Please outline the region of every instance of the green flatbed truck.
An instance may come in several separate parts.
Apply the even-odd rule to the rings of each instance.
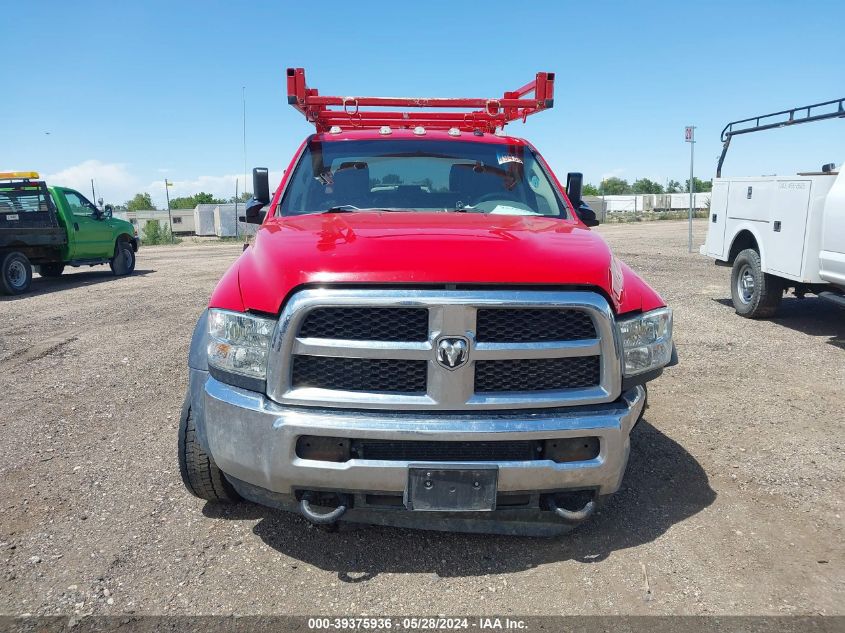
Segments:
[[[134,271],[139,241],[132,223],[112,217],[111,207],[107,205],[102,211],[77,191],[63,187],[48,187],[36,172],[0,172],[0,292],[13,295],[25,293],[30,287],[34,270],[44,277],[59,277],[66,266],[80,267],[108,264],[115,276],[128,275]]]

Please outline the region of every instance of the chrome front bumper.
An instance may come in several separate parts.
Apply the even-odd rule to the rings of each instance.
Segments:
[[[290,495],[299,490],[309,489],[356,493],[403,493],[407,484],[409,461],[350,460],[342,463],[301,459],[296,454],[296,440],[302,435],[399,440],[447,440],[470,441],[547,439],[592,436],[600,438],[599,456],[587,461],[559,463],[549,460],[495,462],[499,469],[498,488],[499,493],[557,491],[569,489],[595,489],[599,495],[611,494],[619,488],[627,463],[630,445],[629,434],[645,406],[645,389],[641,386],[634,387],[613,403],[554,409],[458,413],[365,411],[316,409],[278,405],[261,394],[223,384],[203,372],[193,372],[192,382],[196,387],[200,373],[208,376],[192,403],[201,409],[206,447],[217,465],[231,478],[276,494]]]

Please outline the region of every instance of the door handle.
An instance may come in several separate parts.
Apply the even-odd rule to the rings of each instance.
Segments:
[[[74,228],[75,231],[79,231],[79,227],[78,223],[74,222],[73,224]]]

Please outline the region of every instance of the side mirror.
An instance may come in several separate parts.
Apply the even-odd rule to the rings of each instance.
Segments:
[[[576,210],[578,209],[582,202],[583,174],[578,172],[569,172],[567,176],[566,192],[569,199]]]
[[[253,197],[264,204],[269,204],[270,200],[269,181],[269,172],[267,168],[253,168]]]
[[[566,187],[567,195],[574,208],[576,213],[581,221],[588,227],[597,226],[599,223],[595,213],[583,199],[582,195],[583,181],[583,174],[578,172],[571,172],[567,174],[567,183]]]
[[[113,217],[113,205],[109,204],[105,205],[104,210],[106,217],[110,218]]]
[[[595,213],[587,203],[582,200],[580,204],[576,208],[576,212],[580,220],[588,227],[598,226],[600,223]]]
[[[251,200],[247,202],[244,219],[247,223],[254,224],[262,224],[266,216],[266,212],[262,209],[270,202],[269,183],[269,172],[267,168],[253,168],[253,196]]]

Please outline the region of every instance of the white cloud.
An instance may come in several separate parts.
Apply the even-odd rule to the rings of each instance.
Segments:
[[[603,173],[601,176],[600,180],[603,181],[609,178],[614,177],[619,177],[624,174],[626,170],[623,168],[615,168],[609,172]]]
[[[106,163],[94,158],[51,174],[42,175],[48,183],[73,188],[90,198],[91,186],[91,179],[94,179],[97,197],[102,197],[107,203],[120,204],[130,199],[137,193],[149,193],[155,205],[160,208],[165,208],[166,204],[164,181],[164,174],[172,170],[162,168],[154,170],[163,174],[160,179],[143,184],[142,177],[132,172],[125,163]],[[209,193],[218,198],[228,199],[234,196],[236,179],[240,181],[238,188],[239,192],[244,191],[244,174],[227,174],[225,175],[203,175],[183,180],[168,178],[173,184],[169,192],[171,198],[193,195],[202,191]],[[282,171],[270,172],[271,191],[280,183]],[[251,172],[246,187],[248,191],[252,191]],[[183,173],[187,170],[179,169]]]
[[[219,176],[205,175],[186,180],[168,179],[173,185],[168,190],[171,198],[188,196],[203,192],[211,194],[216,198],[223,199],[228,199],[234,196],[236,180],[238,181],[238,192],[242,193],[245,189],[252,192],[252,174],[248,173],[246,189],[244,185],[244,174],[230,174]],[[164,188],[163,178],[150,184],[142,190],[150,192],[154,201],[161,207],[165,207]],[[271,171],[269,175],[271,193],[281,180],[282,172],[275,172]]]
[[[118,201],[122,202],[132,196],[137,189],[137,180],[127,169],[126,164],[116,163],[105,163],[94,159],[88,160],[55,173],[44,175],[45,180],[49,183],[72,188],[82,192],[85,196],[90,196],[91,186],[91,180],[95,180],[95,187],[97,195],[111,202]]]
[[[188,196],[201,192],[209,193],[218,198],[227,199],[235,195],[235,186],[236,178],[239,182],[238,191],[242,192],[244,188],[244,174],[229,174],[220,176],[203,175],[192,179],[182,180],[167,178],[173,185],[169,188],[170,198]],[[144,191],[161,191],[161,198],[165,197],[163,193],[164,183],[162,179],[149,184]],[[252,189],[251,184],[247,189]]]

